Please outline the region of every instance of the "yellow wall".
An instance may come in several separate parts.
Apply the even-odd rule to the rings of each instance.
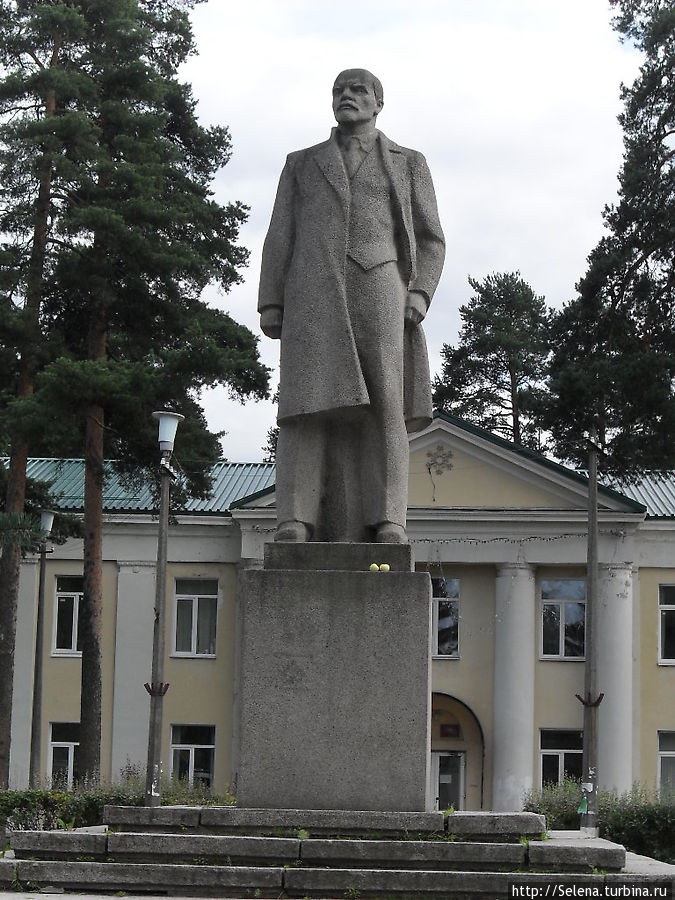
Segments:
[[[80,561],[51,561],[46,569],[45,597],[45,620],[43,664],[42,771],[46,774],[49,743],[49,722],[79,722],[80,713],[81,659],[77,657],[52,656],[56,609],[56,579],[58,575],[82,576],[82,565]],[[117,583],[117,564],[112,562],[103,562],[102,655],[102,726],[101,775],[104,780],[111,780],[111,739]]]
[[[652,789],[656,787],[658,750],[658,730],[675,731],[675,666],[658,665],[658,584],[675,584],[675,569],[655,569],[643,568],[639,573],[640,615],[640,696],[634,700],[640,704],[640,780],[643,786]]]
[[[439,474],[428,469],[429,461],[427,453],[438,445],[434,444],[430,448],[426,447],[411,453],[409,483],[409,507],[497,507],[572,508],[573,504],[563,501],[556,495],[517,476],[513,467],[502,469],[487,463],[465,452],[454,450],[451,458],[452,468]],[[446,450],[449,445],[438,442]]]
[[[171,724],[193,724],[216,725],[215,783],[219,791],[231,781],[231,762],[236,571],[234,565],[200,564],[169,565],[167,581],[165,681],[171,685],[164,701],[163,730],[163,758],[165,771],[169,771],[171,763],[169,749]],[[81,657],[52,655],[56,606],[56,578],[60,575],[82,575],[81,562],[50,561],[47,568],[45,592],[45,627],[43,667],[42,772],[47,773],[50,722],[78,722],[80,717]],[[216,657],[205,659],[171,657],[172,635],[174,627],[174,586],[176,577],[218,578],[219,584]],[[103,568],[103,620],[102,624],[103,690],[101,770],[103,780],[111,780],[113,682],[115,658],[117,563],[105,562]],[[143,669],[139,666],[139,691],[144,691],[141,676]]]
[[[428,568],[432,575],[459,578],[460,604],[459,659],[434,659],[432,663],[432,691],[458,699],[469,708],[480,724],[485,739],[486,751],[483,791],[485,804],[489,807],[492,790],[491,752],[492,742],[493,714],[494,648],[495,575],[493,566],[436,566]],[[475,765],[467,752],[467,808],[480,809],[480,767]],[[445,743],[434,742],[432,737],[432,749],[465,749],[458,744],[452,747]]]
[[[583,660],[544,660],[540,658],[541,614],[541,580],[551,578],[585,578],[585,569],[581,567],[552,568],[538,568],[536,575],[536,608],[534,612],[536,619],[535,644],[535,692],[533,766],[534,782],[538,784],[539,774],[540,729],[583,729],[583,708],[575,693],[583,694],[585,669]]]
[[[216,744],[214,782],[216,791],[221,791],[230,784],[232,776],[232,744],[236,567],[232,565],[201,564],[173,564],[168,566],[167,581],[166,654],[164,680],[171,685],[164,699],[163,727],[164,769],[170,772],[171,762],[169,749],[172,724],[215,725],[215,740]],[[174,620],[174,595],[176,578],[219,578],[219,595],[216,633],[216,657],[203,659],[171,656]]]

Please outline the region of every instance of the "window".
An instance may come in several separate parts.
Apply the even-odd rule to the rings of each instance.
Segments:
[[[78,779],[77,754],[80,727],[79,723],[65,723],[51,722],[50,727],[50,736],[47,777],[50,784],[66,789],[72,789],[74,781]]]
[[[214,768],[215,734],[215,726],[191,725],[172,725],[171,732],[171,741],[172,777],[187,780],[190,786],[199,781],[208,788],[212,787]]]
[[[658,735],[658,788],[662,797],[665,796],[675,798],[675,732],[661,731]]]
[[[432,651],[434,656],[459,658],[459,579],[454,578],[432,577],[433,609],[433,644]]]
[[[216,629],[218,580],[176,579],[176,619],[174,652],[178,655],[193,656],[197,655],[216,656]]]
[[[541,729],[540,734],[540,786],[547,784],[558,784],[566,777],[581,781],[582,769],[582,756],[583,732],[570,730],[557,730]]]
[[[659,663],[675,665],[675,585],[659,585]]]
[[[541,655],[546,658],[567,659],[584,659],[585,612],[585,581],[581,579],[548,579],[542,581]]]
[[[79,655],[81,651],[81,639],[79,625],[79,607],[83,591],[83,578],[79,576],[57,576],[56,585],[56,604],[54,624],[53,647],[53,655]]]

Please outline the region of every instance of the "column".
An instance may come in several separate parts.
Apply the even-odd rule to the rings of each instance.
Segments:
[[[149,698],[143,683],[149,681],[152,656],[155,591],[155,562],[146,561],[119,563],[117,600],[112,736],[112,750],[111,773],[113,781],[119,780],[120,771],[127,761],[140,766],[144,773],[147,757],[149,714]]]
[[[534,697],[536,605],[534,572],[530,566],[511,564],[498,566],[496,578],[493,767],[493,809],[497,811],[512,811],[522,809],[522,796],[533,786]]]
[[[30,751],[36,618],[39,567],[37,559],[27,559],[21,563],[18,600],[14,660],[9,785],[11,789],[24,789],[28,786]],[[46,635],[51,635],[48,624],[46,626]]]
[[[598,711],[598,774],[600,787],[621,792],[630,790],[632,785],[633,713],[633,586],[631,565],[601,566],[599,573],[599,593],[596,616],[597,682],[598,691],[605,694]]]

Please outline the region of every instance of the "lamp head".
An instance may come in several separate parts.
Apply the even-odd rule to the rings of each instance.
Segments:
[[[52,530],[55,514],[53,510],[40,510],[40,526],[41,530],[45,535],[45,539],[49,538]]]
[[[175,437],[179,423],[184,419],[183,415],[171,411],[161,410],[152,413],[153,418],[157,419],[159,423],[159,433],[158,437],[160,449],[163,454],[167,452],[172,454],[173,450]]]

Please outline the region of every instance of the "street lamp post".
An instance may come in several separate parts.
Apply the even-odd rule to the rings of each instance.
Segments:
[[[44,631],[45,577],[47,545],[51,532],[55,515],[52,510],[42,510],[40,516],[40,527],[43,534],[40,549],[40,553],[37,608],[33,686],[32,718],[29,772],[29,783],[31,788],[38,788],[41,778],[41,730],[42,708],[42,674]]]
[[[159,443],[161,455],[160,467],[161,483],[156,579],[156,588],[153,633],[153,648],[151,682],[144,685],[150,696],[149,736],[145,796],[144,805],[148,807],[159,807],[161,800],[161,783],[162,701],[169,687],[163,680],[165,640],[165,614],[167,553],[170,486],[174,471],[170,465],[176,431],[184,416],[170,411],[153,412],[153,417],[159,421]]]

